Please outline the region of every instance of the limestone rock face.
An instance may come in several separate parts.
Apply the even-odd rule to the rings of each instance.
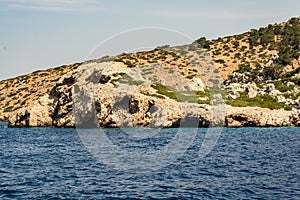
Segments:
[[[71,112],[72,110],[72,97],[71,88],[74,81],[73,71],[65,76],[60,79],[57,83],[52,89],[50,93],[43,96],[39,98],[39,99],[32,103],[32,105],[21,109],[14,113],[8,118],[9,126],[12,127],[66,127],[74,127],[74,120]]]
[[[48,94],[46,94],[46,95],[35,101],[31,107],[29,108],[23,108],[11,117],[9,119],[9,126],[28,127],[49,127],[53,126],[52,122],[51,114],[53,111],[53,99],[50,99]]]
[[[30,127],[29,118],[30,120],[30,114],[26,108],[22,108],[16,113],[10,114],[12,115],[8,117],[8,122],[9,122],[8,126],[11,127]]]
[[[250,107],[237,107],[227,106],[226,115],[226,126],[231,127],[255,126],[258,127],[271,127],[294,126],[298,126],[299,124],[300,113],[298,110],[286,111],[282,109],[278,110],[271,110],[266,108]]]
[[[37,100],[31,108],[26,111],[29,113],[30,113],[29,122],[29,126],[35,127],[48,126],[52,126],[52,121],[51,114],[53,110],[53,99],[50,99],[48,94],[46,94],[46,95]]]
[[[75,76],[74,72],[69,72],[71,73],[66,74],[66,76],[62,77],[56,85],[51,91],[50,94],[50,98],[53,99],[54,103],[53,110],[51,113],[51,117],[53,121],[53,126],[58,127],[73,127],[74,125],[74,121],[72,113],[73,100],[72,97],[72,88],[75,80]]]

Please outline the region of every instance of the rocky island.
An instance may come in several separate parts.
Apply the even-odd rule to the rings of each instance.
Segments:
[[[212,40],[201,37],[192,44],[174,47],[165,46],[159,47],[151,51],[131,53],[112,56],[35,72],[0,82],[0,121],[8,121],[10,127],[131,127],[135,126],[146,127],[167,127],[190,126],[189,122],[200,127],[218,126],[237,127],[251,126],[260,127],[300,126],[300,18],[293,18],[286,22],[270,25],[241,34]]]

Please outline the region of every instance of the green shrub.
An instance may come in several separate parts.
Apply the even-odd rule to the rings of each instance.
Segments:
[[[267,57],[265,53],[261,53],[260,55],[259,53],[259,58],[264,59]]]
[[[231,48],[227,45],[224,45],[223,48],[226,52],[227,51]]]
[[[210,97],[208,92],[196,91],[177,91],[173,90],[170,86],[170,88],[160,84],[154,84],[150,86],[157,90],[158,96],[159,94],[161,99],[164,96],[169,97],[167,98],[173,99],[180,102],[200,103],[209,103],[209,99]],[[198,97],[207,97],[208,100],[204,101],[198,100]]]
[[[185,77],[188,79],[192,79],[196,76],[194,75],[189,75]]]
[[[282,92],[286,92],[291,90],[296,86],[294,85],[290,85],[288,88],[286,81],[281,80],[277,80],[275,81],[274,82],[275,88],[278,90]]]
[[[220,55],[221,54],[221,50],[220,49],[216,49],[218,50],[213,51],[213,55]]]
[[[219,73],[219,70],[218,69],[214,69],[213,72],[214,73]]]
[[[249,65],[241,64],[237,67],[239,67],[238,70],[235,71],[239,73],[251,72],[252,70],[252,69]]]
[[[223,39],[219,37],[217,40],[217,42],[223,42]]]
[[[22,106],[26,104],[26,100],[22,101],[20,105]]]
[[[240,47],[239,46],[239,41],[234,41],[233,43],[233,47],[236,48]]]
[[[147,96],[151,96],[156,97],[161,99],[165,99],[166,98],[162,95],[156,94],[150,94],[142,92],[141,93]]]
[[[6,96],[8,97],[12,97],[18,94],[16,93],[11,93]]]
[[[214,61],[217,63],[224,64],[226,62],[222,59],[219,59]]]
[[[246,46],[242,46],[241,49],[241,51],[244,51],[248,48]]]
[[[240,59],[241,57],[241,53],[235,53],[234,56],[235,59]]]
[[[240,40],[244,38],[244,34],[239,34],[241,35],[237,35],[234,37],[238,40]]]
[[[195,42],[199,44],[204,48],[209,50],[210,48],[210,44],[212,43],[205,38],[206,37],[202,37],[198,39],[195,41]]]
[[[4,112],[12,112],[14,110],[14,106],[8,106],[10,107],[6,107],[3,111]]]
[[[121,73],[123,74],[119,74],[122,76],[118,81],[118,82],[130,85],[140,85],[144,82],[143,81],[135,80],[131,77],[129,75],[125,74]]]
[[[278,79],[280,76],[283,70],[283,66],[281,65],[276,65],[274,66],[264,67],[263,70],[263,76],[265,80],[269,80]]]
[[[241,107],[259,107],[273,109],[279,109],[283,108],[286,110],[291,110],[291,107],[283,103],[279,103],[272,97],[268,95],[260,96],[258,96],[254,98],[249,98],[247,97],[247,93],[241,93],[240,97],[234,100],[229,100],[228,99],[227,104],[234,106]]]

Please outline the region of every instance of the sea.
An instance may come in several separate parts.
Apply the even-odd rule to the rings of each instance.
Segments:
[[[226,128],[218,129],[217,134],[205,128],[194,129],[188,128],[159,129],[153,130],[133,128],[92,130],[86,129],[30,128],[7,128],[7,124],[0,123],[0,199],[146,199],[269,199],[300,199],[300,128]]]

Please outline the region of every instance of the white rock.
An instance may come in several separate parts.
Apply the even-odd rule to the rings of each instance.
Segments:
[[[269,94],[269,95],[274,96],[280,95],[282,93],[280,91],[275,89],[275,90],[270,91]]]
[[[293,85],[295,85],[295,83],[293,82],[287,82],[287,87],[289,87]]]
[[[199,78],[193,78],[189,85],[188,85],[190,90],[199,91],[204,91],[205,87],[205,85],[201,79]]]
[[[282,103],[286,102],[286,98],[284,96],[280,95],[279,95],[277,96],[276,97],[276,102],[284,102]]]
[[[271,91],[276,89],[274,84],[272,83],[268,83],[266,87],[266,90],[270,92]]]
[[[255,83],[249,83],[245,86],[247,87],[246,89],[248,93],[248,98],[254,98],[256,97],[258,93],[258,89]]]

